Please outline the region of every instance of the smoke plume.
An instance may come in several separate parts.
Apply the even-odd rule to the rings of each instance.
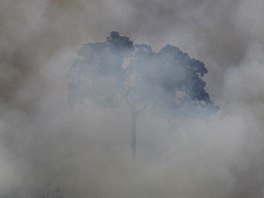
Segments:
[[[259,0],[246,1],[172,0],[157,1],[133,0],[100,0],[96,1],[82,0],[27,0],[17,1],[1,0],[0,5],[0,156],[0,197],[20,198],[55,197],[74,197],[79,198],[108,197],[112,198],[131,197],[148,197],[155,198],[165,197],[198,198],[202,197],[245,198],[261,198],[264,192],[263,123],[264,112],[263,93],[263,54],[264,28],[262,24],[264,3]],[[68,72],[77,56],[77,52],[83,43],[102,41],[113,29],[133,39],[134,43],[145,43],[152,46],[155,52],[168,44],[178,47],[196,59],[204,62],[209,72],[204,78],[207,83],[206,90],[210,95],[212,100],[221,107],[219,112],[205,120],[192,118],[163,119],[147,111],[142,114],[138,126],[138,154],[136,160],[132,160],[130,144],[128,107],[114,109],[98,107],[89,102],[74,109],[68,108]]]

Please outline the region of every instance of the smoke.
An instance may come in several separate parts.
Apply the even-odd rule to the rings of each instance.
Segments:
[[[255,198],[262,197],[264,180],[263,171],[263,85],[263,30],[262,20],[264,4],[261,0],[245,1],[225,1],[192,0],[187,2],[182,0],[148,1],[112,0],[108,1],[31,0],[15,1],[1,0],[0,5],[0,83],[0,197],[57,197],[61,194],[65,197],[185,197],[198,197]],[[189,53],[193,57],[204,62],[209,72],[206,76],[207,90],[213,101],[221,107],[221,112],[205,120],[179,118],[167,121],[146,112],[141,115],[138,130],[138,154],[136,162],[131,160],[129,129],[129,116],[127,108],[109,109],[101,109],[89,103],[74,110],[69,108],[67,102],[67,74],[82,43],[102,41],[112,29],[130,37],[137,43],[146,43],[154,46],[154,51],[169,43]]]

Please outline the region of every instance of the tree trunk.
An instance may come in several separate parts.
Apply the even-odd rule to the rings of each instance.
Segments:
[[[130,112],[131,118],[131,140],[132,152],[134,156],[136,156],[137,148],[137,121],[138,115],[136,111],[137,110],[132,109]]]

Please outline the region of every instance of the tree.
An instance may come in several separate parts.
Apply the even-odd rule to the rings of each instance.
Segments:
[[[92,43],[85,44],[78,52],[79,57],[74,63],[70,70],[69,75],[70,80],[69,85],[69,100],[71,104],[76,104],[81,103],[86,99],[88,99],[96,104],[101,106],[114,108],[119,106],[123,100],[128,106],[130,111],[131,121],[132,152],[136,155],[136,139],[137,123],[139,115],[144,109],[149,108],[161,115],[173,116],[182,115],[187,116],[192,115],[199,115],[212,112],[218,109],[214,104],[205,89],[206,84],[201,77],[208,72],[202,62],[191,58],[176,47],[169,45],[162,48],[159,52],[155,53],[149,45],[143,44],[135,45],[128,37],[120,36],[118,32],[111,32],[104,42]]]

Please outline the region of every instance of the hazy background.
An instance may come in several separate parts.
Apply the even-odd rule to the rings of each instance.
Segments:
[[[118,198],[124,197],[165,198],[261,198],[264,193],[264,135],[263,131],[264,107],[264,70],[263,65],[264,19],[264,2],[260,0],[218,0],[98,0],[1,0],[0,5],[0,164],[0,198],[20,198],[55,197],[61,193],[67,198],[103,197]],[[121,35],[128,36],[136,43],[150,43],[156,51],[168,43],[177,47],[204,62],[209,71],[205,78],[207,82],[207,89],[214,102],[220,106],[222,111],[206,120],[178,119],[167,121],[144,112],[139,123],[138,158],[133,161],[130,150],[129,115],[126,107],[113,110],[109,109],[101,109],[89,104],[74,110],[67,106],[67,73],[82,43],[102,41],[112,30],[119,31]]]

